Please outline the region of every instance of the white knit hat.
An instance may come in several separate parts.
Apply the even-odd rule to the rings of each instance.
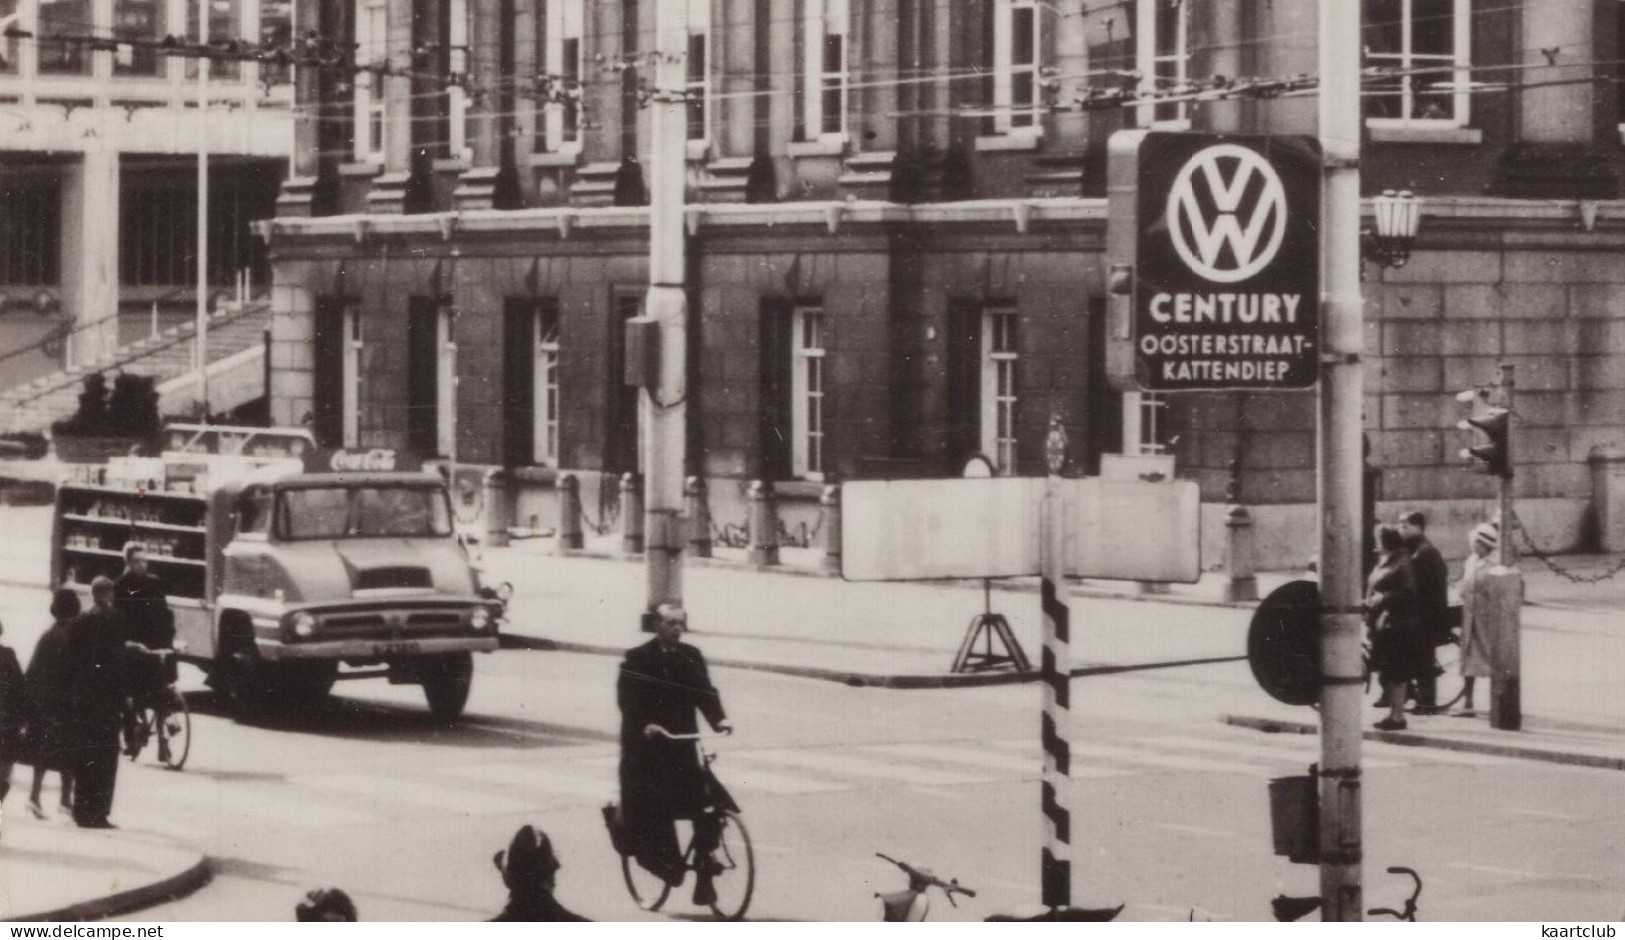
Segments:
[[[1473,543],[1481,543],[1489,548],[1497,548],[1499,539],[1498,527],[1491,523],[1484,523],[1477,526],[1472,530],[1471,536]]]

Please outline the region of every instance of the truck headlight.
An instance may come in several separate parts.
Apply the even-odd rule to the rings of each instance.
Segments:
[[[477,631],[483,631],[491,624],[491,615],[489,609],[484,606],[478,606],[472,612],[470,618],[470,624],[471,628]]]
[[[314,634],[316,623],[316,618],[308,612],[301,611],[294,614],[289,620],[294,634],[300,637],[308,637]]]

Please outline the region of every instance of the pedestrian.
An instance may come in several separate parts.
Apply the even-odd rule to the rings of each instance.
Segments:
[[[124,548],[125,568],[115,583],[114,606],[124,617],[128,638],[150,650],[169,649],[173,647],[175,631],[164,582],[150,572],[147,547],[143,544],[131,541]],[[139,734],[135,726],[139,719],[139,709],[153,705],[176,679],[176,664],[173,657],[160,661],[146,653],[132,652],[126,666],[128,687],[135,706],[126,713],[124,736],[127,754],[133,757],[138,751]]]
[[[1497,563],[1494,556],[1498,548],[1499,532],[1496,523],[1483,523],[1473,529],[1470,539],[1470,552],[1464,563],[1462,579],[1459,583],[1459,592],[1462,598],[1462,612],[1460,668],[1464,683],[1462,709],[1469,713],[1474,711],[1474,690],[1476,678],[1493,676],[1493,660],[1491,654],[1492,635],[1489,620],[1490,613],[1480,596],[1483,590],[1483,574]]]
[[[127,703],[125,631],[123,616],[113,607],[114,581],[98,575],[91,584],[92,608],[73,619],[68,629],[67,664],[73,751],[72,771],[75,778],[74,821],[82,828],[116,828],[108,818],[113,802],[118,766],[120,728]]]
[[[53,622],[37,642],[27,670],[26,681],[31,707],[28,747],[34,766],[29,805],[30,812],[39,820],[47,817],[40,798],[46,773],[54,770],[60,777],[59,812],[71,813],[73,802],[73,777],[69,763],[70,721],[71,705],[67,671],[67,651],[70,622],[82,612],[78,592],[69,588],[59,588],[53,595],[50,611]]]
[[[1378,531],[1379,561],[1369,577],[1365,602],[1366,620],[1372,644],[1371,666],[1386,693],[1389,716],[1377,722],[1375,728],[1388,731],[1406,729],[1404,713],[1407,686],[1431,666],[1431,648],[1420,632],[1415,574],[1401,534],[1395,527],[1383,526]]]
[[[8,646],[0,645],[0,805],[9,793],[13,768],[20,756],[21,738],[28,714],[28,701],[23,670],[14,651]],[[3,636],[4,627],[0,624],[0,636]],[[1,815],[4,807],[0,806]],[[4,816],[0,815],[1,824]]]
[[[1426,536],[1427,519],[1421,511],[1410,511],[1400,517],[1397,527],[1409,553],[1416,582],[1417,595],[1416,599],[1420,633],[1431,651],[1453,641],[1448,596],[1449,570],[1441,554]],[[1438,711],[1436,678],[1441,671],[1436,665],[1436,653],[1435,662],[1414,680],[1417,714],[1429,714]]]
[[[295,907],[296,922],[358,922],[358,912],[354,903],[347,893],[338,888],[317,888],[308,892],[303,900]]]
[[[498,851],[492,860],[502,875],[504,884],[509,890],[509,902],[492,921],[538,922],[585,922],[589,920],[564,908],[555,897],[557,873],[562,866],[546,833],[539,828],[526,824],[516,832],[506,852]]]
[[[665,738],[656,728],[675,736],[697,733],[696,712],[702,714],[715,731],[726,734],[732,731],[700,650],[679,640],[686,626],[686,614],[676,606],[662,604],[655,613],[655,638],[626,652],[618,677],[618,702],[622,718],[620,780],[625,830],[639,864],[671,885],[681,884],[686,870],[677,840],[676,819],[692,819],[699,874],[694,902],[704,905],[716,899],[710,877],[710,854],[720,834],[708,772],[701,766],[694,742]],[[725,809],[736,809],[724,793]]]

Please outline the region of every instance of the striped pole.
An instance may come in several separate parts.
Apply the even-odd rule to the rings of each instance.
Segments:
[[[1052,909],[1071,905],[1070,718],[1070,615],[1064,578],[1067,518],[1061,477],[1053,472],[1048,478],[1041,523],[1041,603],[1044,626],[1041,672],[1043,707],[1041,735],[1044,759],[1041,781],[1045,838],[1041,861],[1041,902]]]

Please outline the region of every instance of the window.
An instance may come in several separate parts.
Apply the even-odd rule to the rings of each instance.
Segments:
[[[824,392],[824,310],[819,307],[798,307],[794,309],[791,327],[791,386],[792,474],[798,478],[823,479],[825,453]]]
[[[1137,8],[1136,37],[1138,68],[1144,77],[1140,89],[1142,93],[1175,93],[1186,86],[1190,79],[1189,0],[1140,0]],[[1190,102],[1176,101],[1141,105],[1138,122],[1143,126],[1170,129],[1180,129],[1189,127]]]
[[[341,383],[342,446],[351,448],[360,446],[360,410],[362,395],[361,387],[363,343],[361,312],[359,306],[351,304],[344,307],[344,337]]]
[[[584,20],[583,0],[554,0],[547,4],[546,60],[551,92],[545,115],[543,149],[555,151],[576,150],[580,147]]]
[[[470,18],[471,8],[468,0],[450,0],[449,7],[447,68],[449,85],[447,90],[450,116],[450,132],[449,155],[454,158],[472,160],[471,142],[476,135],[471,98],[468,88],[471,70],[470,37]]]
[[[343,486],[292,488],[281,491],[277,499],[276,526],[280,538],[288,540],[414,536],[444,537],[452,534],[451,513],[445,491],[439,487],[401,485],[397,486]]]
[[[849,0],[806,0],[805,59],[807,72],[803,119],[808,139],[844,140],[847,131],[850,80],[848,73],[849,39]]]
[[[1166,454],[1168,449],[1165,421],[1167,399],[1157,393],[1139,392],[1128,392],[1123,397],[1125,434],[1125,446],[1134,448],[1130,453],[1145,455]]]
[[[1376,71],[1376,78],[1367,80],[1364,97],[1366,117],[1371,124],[1452,127],[1468,124],[1470,0],[1366,0],[1363,31],[1365,67]]]
[[[32,169],[10,166],[4,179],[0,179],[0,284],[29,285],[56,285],[60,279],[60,259],[61,187],[57,177],[48,168]],[[129,221],[126,216],[122,221],[127,225]]]
[[[548,306],[536,311],[534,318],[534,426],[534,459],[535,463],[558,467],[559,453],[560,402],[559,385],[560,325],[556,307]]]
[[[293,25],[294,10],[292,0],[260,0],[260,41],[263,46],[274,48],[291,48],[294,34]],[[293,83],[292,66],[279,64],[267,60],[260,62],[260,77],[263,82],[273,86]]]
[[[115,38],[150,42],[163,39],[167,28],[166,8],[168,0],[115,0],[113,7],[113,29]],[[165,73],[167,57],[151,46],[118,45],[112,57],[115,76],[159,76]]]
[[[980,452],[994,462],[996,473],[1010,475],[1016,471],[1016,373],[1018,360],[1016,312],[1012,309],[993,309],[985,312],[981,332],[981,388]]]
[[[242,40],[242,13],[239,0],[184,0],[187,12],[187,37],[197,37],[202,34],[199,27],[199,5],[207,3],[207,35],[209,44],[221,44]],[[210,60],[209,77],[211,81],[235,81],[241,78],[240,61],[219,58]],[[199,60],[188,56],[185,61],[187,78],[196,78]]]
[[[238,498],[236,509],[238,535],[255,535],[263,538],[270,528],[272,493],[266,486],[252,486],[245,489]]]
[[[408,441],[413,450],[422,456],[455,456],[455,436],[456,346],[454,339],[454,309],[436,298],[419,296],[409,299],[407,382],[406,396]]]
[[[994,125],[997,132],[1003,134],[1021,133],[1034,135],[1040,131],[1038,124],[1042,37],[1038,0],[998,0],[994,13]]]
[[[93,4],[88,0],[57,0],[57,2],[39,4],[37,15],[38,25],[37,36],[38,73],[42,74],[65,75],[87,75],[91,73],[92,56],[86,43],[55,41],[48,37],[84,35],[94,21]]]
[[[685,3],[684,20],[688,35],[687,44],[685,92],[687,99],[687,140],[702,141],[709,139],[709,97],[710,91],[708,61],[710,22],[710,0],[681,0]]]
[[[358,0],[356,14],[356,61],[361,70],[354,76],[355,142],[354,160],[379,163],[384,161],[386,123],[385,80],[380,70],[388,65],[387,8],[384,0]]]
[[[456,457],[456,394],[458,381],[456,368],[457,348],[455,337],[455,309],[448,304],[442,304],[437,311],[436,322],[436,441],[436,454]]]
[[[0,0],[0,74],[15,74],[18,69],[18,56],[20,39],[3,36],[7,29],[16,28],[20,30],[26,28],[20,21],[20,0]]]

